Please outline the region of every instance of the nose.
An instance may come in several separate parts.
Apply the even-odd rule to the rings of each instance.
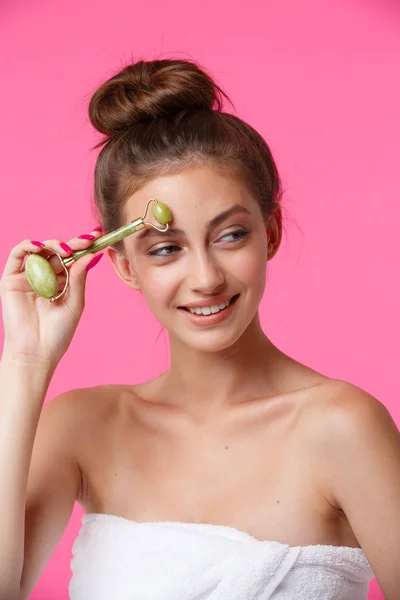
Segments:
[[[220,291],[219,288],[224,286],[225,280],[224,271],[218,263],[216,258],[212,254],[208,254],[205,250],[200,249],[195,252],[192,259],[189,264],[189,285],[194,293],[195,292],[206,294],[214,294]]]

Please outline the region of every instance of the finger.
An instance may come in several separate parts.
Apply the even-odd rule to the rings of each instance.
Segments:
[[[64,244],[62,240],[51,239],[47,240],[43,240],[44,248],[38,248],[39,253],[43,255],[48,261],[51,265],[57,275],[65,271],[64,270],[59,258],[55,255],[47,251],[46,248],[54,251],[58,254],[64,259],[71,255],[70,251],[65,248],[60,244]]]
[[[78,314],[82,311],[85,303],[85,291],[88,272],[86,268],[91,261],[96,257],[99,259],[104,253],[95,254],[89,253],[72,264],[69,270],[70,279],[66,297],[66,302],[73,313]]]
[[[28,252],[39,253],[43,249],[32,243],[32,241],[28,239],[25,239],[15,246],[12,249],[7,259],[3,273],[2,277],[7,277],[13,275],[18,274],[22,271],[23,262]]]
[[[98,239],[104,235],[103,230],[98,230],[94,229],[87,233],[83,235],[93,239],[84,239],[79,236],[74,237],[67,242],[68,245],[75,250],[76,249],[82,249],[86,248],[92,244],[96,239]]]
[[[102,237],[103,233],[98,231],[93,230],[88,234],[83,234],[84,238],[77,236],[71,239],[66,242],[66,247],[68,247],[73,251],[77,251],[87,249],[93,244],[93,242]]]
[[[56,251],[63,258],[71,256],[72,252],[88,249],[94,241],[103,235],[101,232],[93,230],[88,234],[84,234],[86,239],[83,239],[78,236],[72,238],[66,242],[59,240],[47,240],[44,242],[46,246]],[[53,255],[48,257],[48,259],[57,275],[64,271],[57,256]]]
[[[13,247],[7,259],[2,275],[2,277],[14,275],[20,273],[23,268],[23,264],[28,252],[40,254],[43,248],[36,245],[29,239],[25,239]],[[97,239],[104,234],[100,231],[93,231],[89,234],[93,236],[93,240],[81,239],[78,236],[69,240],[68,245],[73,251],[86,249]],[[61,240],[52,240],[41,241],[44,245],[57,252],[63,258],[67,257],[71,254],[60,246]],[[63,270],[57,257],[54,255],[49,259],[57,274]]]

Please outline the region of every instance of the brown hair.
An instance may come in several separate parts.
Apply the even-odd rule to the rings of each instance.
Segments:
[[[263,216],[267,219],[279,205],[281,198],[281,183],[276,165],[268,145],[258,132],[235,115],[223,112],[223,99],[230,99],[205,71],[193,62],[185,60],[138,61],[125,67],[96,90],[89,103],[89,118],[94,127],[105,136],[95,147],[104,146],[98,156],[95,168],[94,197],[106,233],[123,225],[122,214],[125,201],[153,177],[175,173],[198,164],[207,164],[224,172],[239,175],[248,186],[260,206]],[[116,250],[123,252],[123,241],[113,245]]]

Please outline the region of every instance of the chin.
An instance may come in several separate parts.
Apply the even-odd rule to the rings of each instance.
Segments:
[[[221,352],[237,344],[252,322],[253,317],[248,324],[234,322],[231,326],[224,329],[218,326],[213,328],[190,332],[179,330],[179,332],[175,331],[173,334],[180,343],[185,345],[189,348],[201,352],[210,353]]]
[[[181,340],[189,347],[193,350],[206,353],[214,353],[223,351],[229,348],[235,344],[241,336],[222,336],[217,334],[214,337],[210,335],[207,339],[199,340],[201,336],[197,336],[197,339],[191,339]]]

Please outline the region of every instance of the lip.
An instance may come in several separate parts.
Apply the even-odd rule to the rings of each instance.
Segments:
[[[200,308],[213,305],[216,305],[227,301],[237,294],[229,295],[225,294],[220,296],[203,300],[199,300],[194,302],[179,306],[178,308]]]
[[[191,313],[189,310],[180,309],[186,316],[189,320],[189,321],[195,325],[204,327],[205,326],[212,326],[218,324],[227,319],[231,315],[239,297],[238,293],[236,299],[232,301],[227,308],[223,309],[216,313],[208,315],[199,315]]]

